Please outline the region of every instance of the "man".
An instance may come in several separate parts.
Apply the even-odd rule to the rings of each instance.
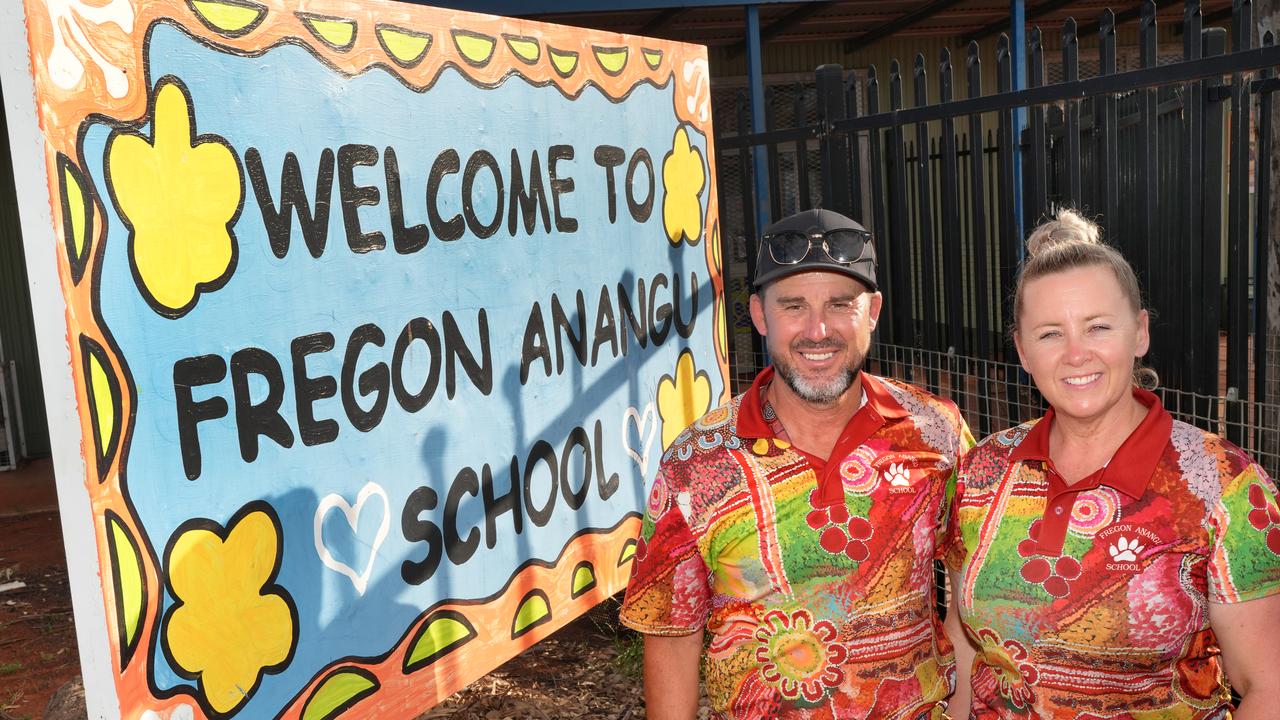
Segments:
[[[773,366],[762,371],[748,391],[693,423],[666,451],[652,491],[621,620],[645,635],[645,689],[649,720],[693,719],[698,706],[698,663],[705,650],[704,680],[715,718],[942,718],[954,674],[951,647],[935,614],[934,561],[947,519],[957,457],[973,441],[955,406],[914,387],[861,372],[881,307],[871,235],[854,221],[831,211],[810,209],[770,225],[761,240],[750,308],[754,326],[766,339]]]

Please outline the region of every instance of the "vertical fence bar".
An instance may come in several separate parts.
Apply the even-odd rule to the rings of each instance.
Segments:
[[[962,402],[965,379],[955,356],[966,356],[968,349],[964,327],[964,307],[963,262],[959,208],[960,188],[954,118],[949,115],[941,121],[939,192],[941,200],[941,234],[943,267],[942,278],[946,316],[946,336],[942,345],[948,353],[949,385],[957,402]],[[953,100],[953,70],[949,49],[944,47],[939,54],[939,101],[944,104]]]
[[[798,194],[797,210],[806,210],[813,208],[813,202],[809,180],[808,139],[797,139],[794,147]],[[797,82],[794,87],[793,110],[793,126],[805,125],[805,87],[803,83]]]
[[[1157,191],[1164,179],[1159,173],[1157,152],[1159,131],[1157,89],[1148,87],[1138,91],[1139,123],[1136,139],[1137,167],[1135,188],[1138,204],[1130,245],[1131,253],[1130,257],[1141,287],[1145,288],[1155,309],[1161,312],[1169,306],[1168,299],[1174,292],[1173,283],[1165,281],[1156,282],[1150,259],[1158,243],[1163,241],[1164,235],[1158,231],[1161,221],[1157,216],[1158,204]],[[1157,10],[1154,0],[1145,0],[1142,6],[1139,27],[1139,46],[1140,64],[1143,69],[1157,66]],[[1168,339],[1168,321],[1150,322],[1151,346],[1149,352],[1159,364],[1167,364],[1172,361],[1176,351]]]
[[[1228,401],[1226,405],[1226,436],[1238,445],[1244,445],[1245,407],[1248,398],[1249,272],[1250,253],[1247,238],[1249,227],[1248,165],[1249,161],[1252,102],[1248,87],[1240,73],[1233,73],[1230,84],[1231,100],[1228,216],[1226,378]],[[1251,49],[1252,0],[1233,0],[1232,52]],[[1230,402],[1233,394],[1239,397],[1239,402]]]
[[[1000,216],[999,221],[1000,297],[1008,299],[1011,294],[1021,239],[1015,223],[1014,209],[1015,183],[1013,156],[1020,151],[1014,134],[1013,109],[1005,109],[998,113],[998,137],[1000,172],[999,179]],[[1012,85],[1012,60],[1008,37],[1002,35],[997,42],[997,86],[1000,93],[1010,92]],[[1010,322],[1010,309],[1006,301],[1001,317],[1003,326]]]
[[[1031,216],[1027,224],[1032,227],[1048,214],[1048,202],[1047,165],[1046,159],[1047,145],[1045,114],[1044,105],[1038,105],[1030,109],[1030,161],[1028,169],[1028,191]],[[1044,52],[1040,27],[1032,27],[1030,40],[1029,86],[1033,88],[1042,87],[1045,83]]]
[[[1194,239],[1198,242],[1200,265],[1194,275],[1200,275],[1196,305],[1200,322],[1193,342],[1197,350],[1195,357],[1197,375],[1194,385],[1196,392],[1205,395],[1219,394],[1221,305],[1223,197],[1225,185],[1222,178],[1225,150],[1225,119],[1224,94],[1216,85],[1213,92],[1204,91],[1202,149],[1202,194],[1199,199],[1203,221],[1200,236]],[[1226,32],[1221,28],[1208,28],[1203,31],[1205,56],[1221,55],[1226,50]],[[1202,409],[1206,418],[1216,417],[1215,408],[1197,408],[1197,415]]]
[[[1272,157],[1273,148],[1271,143],[1272,93],[1264,90],[1259,93],[1259,118],[1257,134],[1257,154],[1255,190],[1256,256],[1254,279],[1254,398],[1257,403],[1270,402],[1267,395],[1269,334],[1272,329],[1268,327],[1269,307],[1269,269],[1271,264],[1269,231],[1272,205],[1270,163],[1267,159]],[[1256,426],[1258,437],[1253,448],[1270,453],[1276,452],[1274,439],[1278,430],[1274,417],[1259,417]],[[1269,30],[1262,38],[1262,46],[1274,46],[1275,34]],[[1260,80],[1265,82],[1274,75],[1269,68],[1260,72]]]
[[[849,203],[850,194],[849,169],[847,161],[848,152],[845,147],[846,135],[832,132],[833,124],[847,117],[843,79],[843,67],[835,64],[827,64],[818,68],[816,76],[818,117],[821,127],[819,143],[823,177],[823,207],[848,215],[851,210]]]
[[[894,278],[898,261],[894,256],[889,240],[891,235],[886,212],[886,193],[884,178],[885,157],[883,135],[878,127],[868,133],[870,163],[869,174],[871,185],[875,239],[879,265],[878,279],[888,307],[890,321],[879,323],[877,333],[882,335],[885,341],[892,344],[905,344],[905,337],[897,333],[897,323],[892,319],[899,302],[893,298],[898,290]],[[868,114],[877,114],[879,110],[879,82],[875,65],[868,67],[867,106]]]
[[[935,265],[935,253],[930,166],[929,123],[917,122],[916,128],[918,212],[917,218],[922,298],[923,347],[928,350],[939,350],[937,319],[937,275]],[[928,105],[927,73],[923,54],[917,54],[914,65],[915,107],[924,107]]]
[[[1181,363],[1174,366],[1177,386],[1198,391],[1212,392],[1190,370],[1204,354],[1200,343],[1196,342],[1201,336],[1200,327],[1205,321],[1196,311],[1196,306],[1204,294],[1204,281],[1202,273],[1194,271],[1193,262],[1201,256],[1203,242],[1204,208],[1202,201],[1204,156],[1205,81],[1187,83],[1184,96],[1183,149],[1184,219],[1181,256],[1188,260],[1179,264],[1179,285],[1189,291],[1179,296],[1178,320],[1174,324],[1179,330],[1175,346],[1186,350],[1186,371]],[[1187,0],[1184,12],[1184,61],[1198,60],[1203,55],[1202,18],[1199,0]],[[1207,384],[1216,389],[1216,382]]]
[[[970,205],[969,209],[971,252],[974,282],[974,310],[975,344],[980,357],[985,360],[993,357],[990,310],[991,302],[987,280],[988,274],[986,205],[986,186],[984,182],[984,150],[981,114],[968,115],[968,126]],[[979,426],[977,430],[979,436],[985,436],[993,430],[989,421],[990,409],[989,368],[985,364],[980,367],[977,387]],[[966,81],[968,98],[976,99],[982,96],[982,74],[978,43],[971,40],[966,53]]]
[[[738,151],[739,171],[742,178],[740,188],[744,219],[744,232],[748,242],[747,264],[748,284],[753,276],[756,258],[752,250],[757,233],[753,176],[752,148],[745,147]],[[748,101],[744,93],[740,92],[737,97],[737,107],[738,132],[741,136],[751,134],[751,122],[749,116]]]
[[[999,173],[998,177],[999,219],[998,253],[999,259],[999,292],[1002,299],[1001,326],[1006,328],[1011,321],[1011,296],[1021,237],[1015,222],[1014,204],[1016,195],[1014,156],[1020,149],[1016,141],[1013,108],[998,111],[998,133]],[[1013,64],[1008,36],[1001,35],[997,42],[996,60],[997,64],[997,92],[1008,93],[1012,87]],[[1001,394],[1006,404],[1005,416],[1011,419],[1015,416],[1017,374],[1004,377],[1005,391]],[[1001,359],[1014,358],[1011,348],[1005,347]]]
[[[1118,122],[1115,96],[1109,93],[1094,98],[1094,133],[1096,150],[1095,185],[1098,196],[1095,201],[1094,210],[1102,213],[1102,226],[1106,229],[1113,242],[1119,241],[1127,244],[1128,239],[1118,237],[1118,196],[1119,178],[1117,128]],[[1117,70],[1116,51],[1115,14],[1108,8],[1102,14],[1099,29],[1099,51],[1100,75],[1114,75]]]
[[[778,143],[769,141],[766,146],[768,181],[770,197],[770,221],[775,222],[783,216],[783,201],[782,182],[779,162]],[[770,87],[765,89],[765,122],[767,131],[777,129],[775,106],[777,95],[775,88]]]
[[[1079,101],[1072,99],[1065,101],[1065,122],[1064,149],[1066,169],[1066,191],[1068,203],[1078,208],[1083,208],[1083,199],[1080,160],[1080,110]],[[1073,82],[1079,79],[1077,26],[1074,18],[1067,18],[1062,34],[1062,50],[1063,82]]]
[[[1131,258],[1142,286],[1156,298],[1156,285],[1149,282],[1152,276],[1149,260],[1155,234],[1145,230],[1157,228],[1157,183],[1158,101],[1156,89],[1148,87],[1139,90],[1140,116],[1138,133],[1136,138],[1138,154],[1137,194],[1139,201],[1137,231],[1131,245]],[[1157,66],[1157,43],[1156,8],[1154,0],[1144,0],[1142,7],[1142,14],[1139,27],[1140,63],[1143,69]],[[1164,287],[1168,283],[1158,283]]]
[[[760,166],[752,161],[752,154],[758,151],[756,147],[743,147],[738,151],[739,169],[741,177],[741,186],[746,252],[746,275],[744,283],[749,294],[752,287],[757,258],[756,252],[758,232],[756,205],[757,198],[754,188],[759,187],[754,180],[754,170]],[[738,131],[741,136],[751,134],[752,127],[748,107],[748,100],[741,92],[738,97]],[[757,333],[750,331],[751,345],[752,365],[757,368],[763,365],[765,350],[762,337]],[[737,344],[730,342],[731,349]]]
[[[954,118],[948,115],[941,123],[941,157],[940,188],[942,219],[941,231],[943,252],[943,273],[948,332],[947,339],[948,351],[963,355],[968,352],[964,330],[963,307],[963,282],[959,207],[960,187],[956,148]],[[942,48],[939,59],[939,99],[943,104],[953,100],[953,70],[949,49]]]
[[[846,144],[849,154],[848,161],[850,169],[851,217],[863,224],[869,226],[873,223],[864,217],[863,196],[863,177],[862,148],[860,135],[855,132],[849,134]],[[856,75],[849,73],[845,80],[845,100],[848,117],[858,117],[858,87]]]
[[[893,307],[892,317],[895,325],[895,334],[900,344],[918,345],[919,339],[915,325],[914,310],[914,291],[911,275],[912,262],[910,233],[907,218],[907,205],[905,144],[902,125],[895,121],[888,131],[887,160],[889,164],[888,192],[891,217],[891,229],[884,241],[892,247],[891,254],[894,258],[892,270],[894,296],[891,300]],[[895,58],[890,65],[889,87],[890,91],[890,109],[897,112],[903,108],[902,82],[899,62]]]

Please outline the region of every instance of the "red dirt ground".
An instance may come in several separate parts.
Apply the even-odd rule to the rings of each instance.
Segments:
[[[25,583],[26,587],[0,592],[0,720],[12,720],[42,717],[51,695],[80,672],[60,523],[56,510],[18,516],[0,517],[0,587],[15,581]]]

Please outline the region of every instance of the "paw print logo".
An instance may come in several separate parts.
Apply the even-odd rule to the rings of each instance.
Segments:
[[[1136,562],[1138,555],[1145,551],[1145,546],[1142,545],[1137,538],[1130,539],[1120,534],[1116,542],[1109,545],[1108,550],[1109,554],[1113,561],[1120,562]]]
[[[823,549],[834,555],[842,553],[855,562],[860,562],[869,558],[869,549],[866,543],[873,535],[873,526],[865,519],[861,517],[851,516],[846,506],[841,504],[819,507],[814,504],[816,490],[810,496],[810,503],[813,508],[806,516],[806,522],[814,530],[820,532],[820,544]]]
[[[1041,527],[1041,520],[1035,520],[1028,530],[1029,537],[1020,542],[1017,549],[1020,556],[1027,558],[1020,572],[1021,577],[1028,582],[1042,585],[1045,591],[1056,598],[1064,597],[1070,593],[1069,581],[1079,578],[1081,567],[1077,560],[1069,556],[1059,556],[1051,562],[1050,558],[1038,553],[1038,544]]]
[[[1248,498],[1252,508],[1248,514],[1248,521],[1255,529],[1266,533],[1266,546],[1275,554],[1280,555],[1280,509],[1277,505],[1275,498],[1258,483],[1253,483],[1249,486]]]
[[[910,485],[909,474],[903,463],[892,463],[889,467],[885,474],[889,484],[894,487],[906,487]]]

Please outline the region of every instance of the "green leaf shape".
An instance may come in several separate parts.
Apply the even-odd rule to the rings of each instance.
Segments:
[[[404,670],[406,674],[420,669],[434,662],[445,655],[458,649],[476,637],[477,633],[474,627],[466,617],[459,612],[451,610],[441,610],[431,615],[423,624],[417,635],[411,643],[404,664]]]
[[[306,702],[300,720],[330,720],[339,716],[363,699],[376,692],[381,686],[374,675],[366,670],[358,668],[348,668],[335,671],[322,681]]]

